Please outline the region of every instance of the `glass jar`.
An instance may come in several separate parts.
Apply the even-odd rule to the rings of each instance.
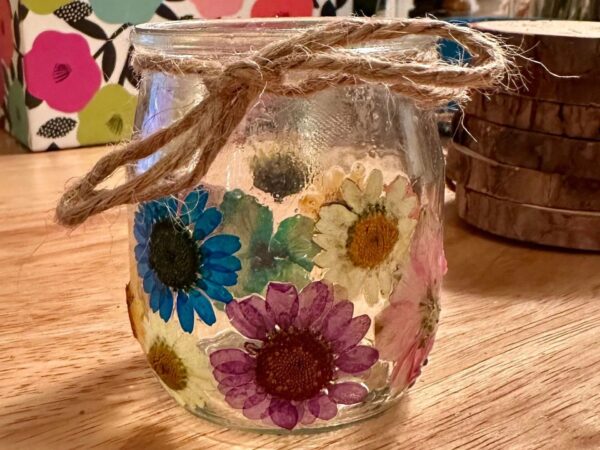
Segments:
[[[226,426],[263,431],[328,429],[371,417],[392,405],[417,378],[433,344],[438,321],[440,284],[445,268],[442,243],[443,159],[433,113],[418,110],[411,100],[394,94],[383,85],[333,87],[308,97],[287,98],[263,93],[212,165],[202,184],[190,192],[137,205],[131,209],[131,279],[127,292],[131,325],[157,378],[173,398],[195,414]],[[288,37],[320,20],[272,20],[252,21],[212,21],[138,25],[131,38],[137,50],[157,51],[175,58],[194,57],[214,65],[227,63],[276,39]],[[143,137],[173,123],[208,94],[202,76],[143,72],[135,127]],[[389,44],[352,50],[382,55],[401,49],[434,50],[432,39],[407,37]],[[157,160],[156,155],[128,168],[131,177],[146,170]]]

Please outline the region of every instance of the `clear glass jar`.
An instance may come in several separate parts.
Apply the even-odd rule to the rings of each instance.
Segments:
[[[442,243],[443,159],[433,113],[418,110],[411,100],[391,93],[384,85],[352,87],[333,87],[303,99],[262,94],[211,167],[201,186],[190,192],[137,205],[131,209],[131,281],[128,287],[128,307],[133,330],[160,382],[176,400],[197,415],[230,427],[270,431],[328,429],[371,417],[392,405],[417,378],[432,346],[438,321],[440,284],[445,268]],[[131,36],[135,48],[160,52],[175,57],[190,56],[224,64],[269,42],[297,33],[320,20],[211,21],[139,25]],[[143,72],[135,127],[143,137],[174,122],[208,93],[201,76]],[[355,50],[382,54],[404,48],[432,51],[432,40],[410,37],[394,43]],[[130,176],[147,170],[156,160],[155,156],[129,168]]]

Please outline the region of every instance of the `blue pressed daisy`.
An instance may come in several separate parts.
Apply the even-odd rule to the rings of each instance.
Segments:
[[[233,235],[213,233],[222,222],[222,214],[216,207],[206,208],[208,193],[200,188],[187,195],[183,204],[179,205],[175,198],[166,198],[141,204],[134,217],[134,233],[137,243],[135,250],[138,273],[143,280],[143,287],[150,297],[150,306],[153,311],[158,312],[164,321],[169,321],[175,307],[182,330],[192,332],[194,325],[194,314],[198,315],[205,324],[212,325],[217,320],[210,300],[228,303],[234,298],[226,287],[237,284],[237,272],[242,268],[239,259],[234,255],[241,247],[239,238]]]

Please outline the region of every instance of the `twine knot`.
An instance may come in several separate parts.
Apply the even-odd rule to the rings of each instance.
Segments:
[[[197,186],[235,129],[263,91],[282,96],[307,96],[334,86],[349,86],[367,84],[385,84],[393,91],[411,98],[421,107],[432,107],[454,100],[463,101],[469,89],[484,89],[500,84],[514,64],[507,56],[506,48],[495,38],[470,29],[435,20],[426,19],[390,21],[352,18],[334,21],[308,29],[287,39],[272,43],[248,56],[224,65],[191,57],[178,58],[157,53],[135,52],[132,63],[138,72],[157,71],[178,75],[185,74],[200,75],[208,90],[207,96],[178,121],[144,139],[136,139],[100,159],[89,173],[67,190],[57,205],[56,216],[58,223],[67,226],[77,226],[91,216],[119,205],[146,201],[178,193]],[[473,56],[470,64],[447,64],[431,53],[388,49],[383,56],[376,52],[355,52],[353,47],[370,43],[402,39],[410,35],[434,36],[455,40]],[[112,175],[118,168],[135,163],[159,151],[174,140],[184,136],[175,147],[164,153],[153,167],[112,189],[99,189],[98,185]],[[293,72],[303,72],[302,82],[290,82]]]

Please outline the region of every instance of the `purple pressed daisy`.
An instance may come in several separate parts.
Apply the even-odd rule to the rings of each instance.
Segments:
[[[336,416],[339,405],[351,405],[363,401],[368,392],[364,385],[351,380],[368,369],[379,359],[378,351],[370,346],[358,345],[368,331],[371,321],[367,314],[353,318],[353,304],[346,300],[335,301],[333,288],[323,281],[309,283],[299,294],[293,284],[270,282],[265,300],[256,294],[238,302],[230,302],[225,309],[233,326],[248,339],[243,350],[230,348],[214,351],[210,356],[213,372],[228,405],[241,410],[248,419],[269,421],[282,428],[293,429],[298,423],[309,424],[316,419],[329,420]]]

